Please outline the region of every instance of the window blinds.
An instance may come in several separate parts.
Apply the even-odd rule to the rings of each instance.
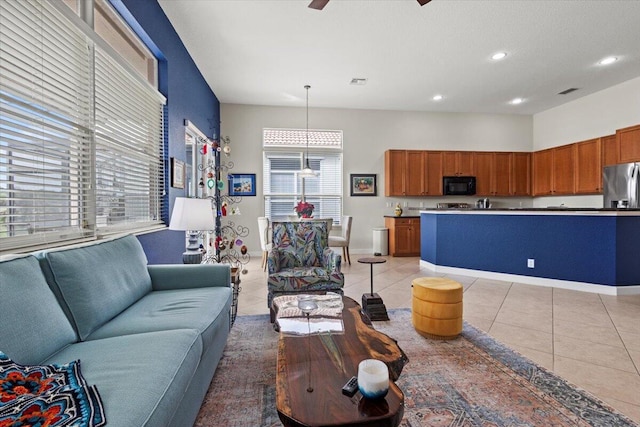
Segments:
[[[51,2],[39,0],[4,1],[0,2],[0,251],[47,244],[81,238],[92,238],[102,233],[139,229],[161,222],[164,196],[164,99],[155,89],[133,74],[115,58],[116,54],[90,30],[69,20]]]
[[[0,250],[81,237],[86,234],[82,224],[86,214],[84,207],[88,182],[84,173],[90,160],[90,154],[87,148],[91,139],[91,62],[89,42],[85,36],[64,18],[48,2],[20,1],[0,1]]]

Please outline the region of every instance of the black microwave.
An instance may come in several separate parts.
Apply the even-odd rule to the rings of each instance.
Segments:
[[[443,179],[443,195],[476,195],[476,177],[470,176],[444,176]]]

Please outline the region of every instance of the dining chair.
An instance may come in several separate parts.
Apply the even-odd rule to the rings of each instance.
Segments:
[[[263,271],[266,271],[267,263],[267,259],[268,253],[271,249],[272,245],[269,230],[269,219],[266,217],[258,217],[258,222],[260,241],[262,251],[262,255],[261,266],[263,269]]]
[[[349,251],[350,234],[351,232],[352,216],[343,216],[341,226],[341,236],[329,236],[329,247],[342,247],[343,257],[351,266]]]

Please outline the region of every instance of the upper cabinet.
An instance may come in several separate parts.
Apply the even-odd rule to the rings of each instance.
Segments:
[[[531,153],[525,152],[515,152],[512,156],[511,195],[515,196],[530,196],[531,194],[532,169],[531,162]]]
[[[443,176],[472,176],[474,172],[473,164],[474,158],[474,152],[458,151],[446,151],[442,152],[443,170]]]
[[[434,151],[412,150],[389,150],[385,152],[385,196],[431,196],[442,195],[442,153]]]
[[[534,196],[551,195],[553,191],[552,174],[553,169],[552,165],[553,161],[553,153],[552,149],[545,149],[533,153],[532,160],[533,188],[532,192]]]
[[[473,159],[474,171],[472,175],[476,175],[476,194],[484,196],[509,196],[513,194],[513,180],[514,176],[513,163],[514,153],[504,152],[476,152]]]
[[[575,144],[567,145],[539,151],[533,153],[533,196],[551,195],[574,194],[575,160]]]
[[[616,133],[617,142],[619,153],[618,159],[620,164],[621,163],[635,162],[640,161],[640,125],[629,127],[617,130]]]
[[[602,162],[602,167],[607,166],[614,165],[619,163],[619,151],[618,147],[617,136],[615,134],[601,137],[601,141],[602,155],[601,154]]]
[[[602,191],[602,138],[598,138],[581,142],[575,144],[575,194],[596,194]]]

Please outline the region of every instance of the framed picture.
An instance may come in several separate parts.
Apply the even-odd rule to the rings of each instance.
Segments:
[[[256,174],[228,174],[228,186],[229,196],[256,196]]]
[[[182,161],[172,157],[171,160],[171,186],[175,188],[184,189],[185,187],[185,163]]]
[[[376,174],[350,174],[350,196],[377,196],[377,191]]]

